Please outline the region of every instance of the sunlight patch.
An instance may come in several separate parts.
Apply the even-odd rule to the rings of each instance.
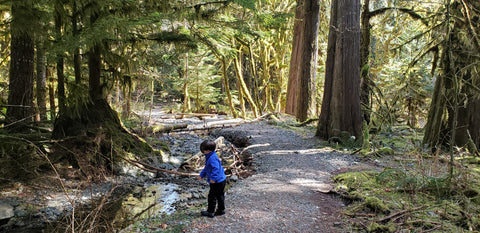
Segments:
[[[297,179],[291,180],[290,183],[301,186],[306,187],[312,188],[312,189],[320,191],[329,190],[332,188],[331,185],[317,180],[312,179],[298,178]]]

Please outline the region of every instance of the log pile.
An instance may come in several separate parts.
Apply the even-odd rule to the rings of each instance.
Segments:
[[[217,145],[217,149],[216,150],[223,165],[225,173],[228,177],[246,178],[255,172],[250,168],[252,158],[250,154],[248,153],[246,148],[241,151],[233,145],[227,146],[225,144],[225,139],[222,137],[218,137],[215,141]],[[166,173],[183,176],[198,176],[200,171],[203,169],[205,161],[204,155],[200,152],[197,153],[181,164],[177,170],[169,170],[152,166],[147,163],[142,162],[142,161],[125,158],[123,159],[133,165],[145,171],[157,174],[160,173]]]

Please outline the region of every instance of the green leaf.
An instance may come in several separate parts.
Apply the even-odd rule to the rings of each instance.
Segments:
[[[255,0],[234,0],[233,2],[245,8],[253,10],[256,10],[255,4]]]

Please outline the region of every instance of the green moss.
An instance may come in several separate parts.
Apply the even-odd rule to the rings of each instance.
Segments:
[[[384,147],[380,148],[377,152],[378,154],[385,155],[394,155],[394,150],[392,148],[388,147]]]
[[[365,199],[365,203],[364,203],[366,207],[375,212],[386,213],[390,212],[389,211],[389,208],[383,202],[383,201],[376,197],[370,196]]]
[[[368,232],[394,232],[396,231],[396,227],[394,223],[390,223],[383,225],[385,224],[381,224],[374,222],[372,222],[367,229]]]
[[[376,186],[378,186],[377,185],[374,178],[377,174],[377,172],[373,171],[365,171],[361,172],[349,172],[340,174],[335,177],[334,176],[334,181],[340,185],[340,184],[346,187],[346,191],[351,191],[355,190],[359,187],[368,187],[372,188]]]
[[[37,176],[39,171],[43,169],[49,169],[49,165],[46,159],[38,151],[34,144],[20,138],[12,137],[4,135],[0,135],[0,183],[5,184],[11,181],[27,181]]]

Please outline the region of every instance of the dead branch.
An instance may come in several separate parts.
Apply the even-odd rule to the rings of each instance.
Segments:
[[[320,119],[318,118],[311,118],[309,119],[308,119],[304,121],[294,125],[296,127],[302,127],[307,125],[315,121],[317,121]]]
[[[413,209],[407,210],[403,210],[392,214],[376,221],[378,223],[384,223],[393,218],[404,215],[404,214],[412,212],[425,208],[425,206],[421,206]]]
[[[423,231],[419,232],[422,233],[426,233],[435,231],[442,228],[444,226],[440,225],[438,226],[437,226],[433,228]]]
[[[355,213],[341,213],[344,215],[351,217],[374,217],[377,215],[375,214],[371,214]]]
[[[129,159],[122,156],[119,156],[123,159],[133,165],[139,168],[148,172],[154,173],[163,172],[171,174],[186,176],[198,176],[199,174],[190,173],[186,173],[175,171],[164,169],[152,166],[142,162],[135,160]]]

